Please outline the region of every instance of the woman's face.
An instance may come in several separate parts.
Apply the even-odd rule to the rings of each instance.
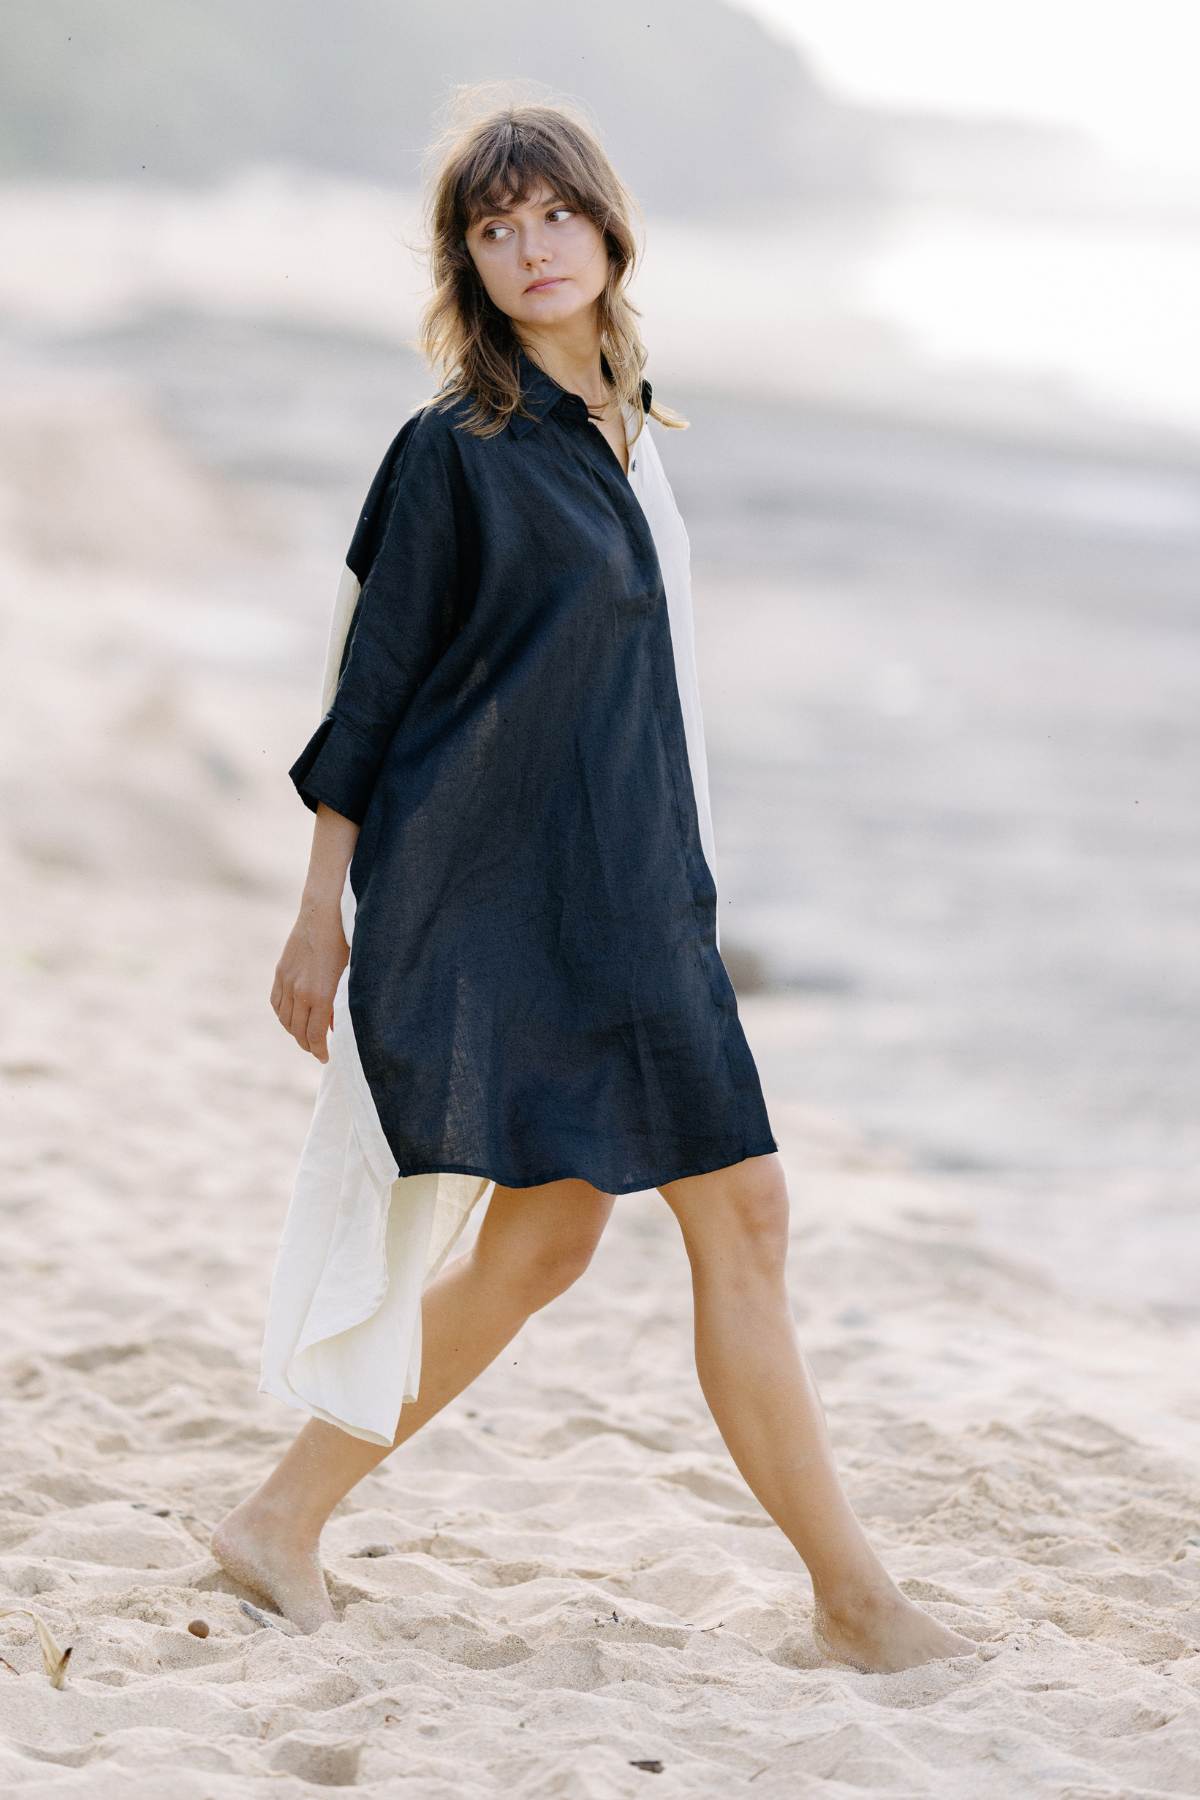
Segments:
[[[604,288],[609,268],[604,236],[589,217],[567,206],[549,186],[540,181],[531,198],[509,209],[486,212],[474,221],[466,234],[467,247],[490,300],[514,321],[531,326],[552,328],[589,309]]]

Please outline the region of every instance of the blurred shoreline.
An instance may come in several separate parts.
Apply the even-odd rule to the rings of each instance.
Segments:
[[[1000,143],[994,169],[975,167],[961,187],[932,185],[925,167],[895,171],[897,190],[885,204],[848,197],[738,224],[657,217],[649,221],[632,294],[645,316],[652,378],[696,388],[723,371],[732,392],[989,433],[1004,431],[1100,452],[1200,451],[1200,371],[1192,354],[1192,321],[1200,310],[1200,207],[1155,210],[1152,191],[1126,193],[1115,170],[1107,209],[1098,173],[1089,211],[1039,210],[1036,165],[1026,167]],[[127,333],[176,315],[357,338],[402,348],[412,343],[426,286],[419,194],[286,165],[263,162],[208,187],[34,179],[0,181],[0,233],[11,251],[0,265],[0,321],[28,346]],[[1136,266],[1136,281],[1113,278]]]

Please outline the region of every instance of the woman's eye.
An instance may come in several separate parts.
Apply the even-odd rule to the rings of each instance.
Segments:
[[[485,241],[498,241],[490,235],[495,231],[502,231],[511,229],[502,225],[494,224],[485,227],[481,235]],[[566,206],[557,206],[549,210],[548,216],[558,213],[563,213],[573,217],[573,209]]]

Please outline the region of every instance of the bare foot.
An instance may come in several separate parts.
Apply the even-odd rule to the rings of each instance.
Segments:
[[[233,1579],[262,1594],[306,1635],[336,1616],[328,1594],[318,1552],[288,1536],[285,1522],[257,1505],[252,1498],[241,1503],[215,1526],[209,1545],[215,1559]]]
[[[813,1630],[818,1647],[826,1654],[865,1673],[894,1672],[932,1660],[978,1653],[977,1642],[939,1623],[896,1589],[884,1589],[835,1605],[816,1595],[814,1603]]]

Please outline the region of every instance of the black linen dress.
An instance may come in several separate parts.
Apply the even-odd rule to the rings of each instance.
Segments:
[[[323,802],[361,825],[348,876],[356,907],[346,997],[364,1077],[400,1176],[456,1171],[519,1188],[575,1175],[612,1194],[638,1191],[776,1150],[758,1076],[716,940],[714,882],[701,845],[661,571],[648,521],[612,448],[588,418],[585,404],[518,351],[524,417],[487,440],[455,427],[470,407],[421,408],[401,426],[372,483],[346,560],[360,584],[331,706],[288,774],[308,807]]]

